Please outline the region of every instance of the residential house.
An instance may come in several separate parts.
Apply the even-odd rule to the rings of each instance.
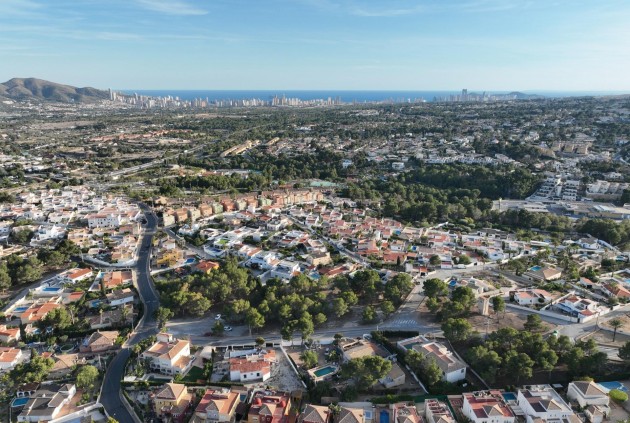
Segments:
[[[342,342],[341,346],[343,354],[344,361],[349,361],[356,358],[360,358],[370,356],[375,356],[377,355],[384,358],[391,357],[390,353],[382,347],[372,342],[360,340],[350,340],[346,343]]]
[[[545,290],[539,289],[521,289],[521,290],[510,292],[510,294],[514,299],[514,301],[520,305],[540,305],[545,304],[550,302],[553,298],[551,294]]]
[[[277,278],[285,280],[290,280],[294,276],[300,273],[300,268],[299,263],[288,260],[281,260],[275,267],[271,269],[270,274],[270,278]]]
[[[593,381],[575,381],[570,383],[569,384],[567,390],[567,396],[569,400],[577,402],[581,408],[585,408],[590,405],[603,406],[607,407],[609,404],[609,397],[602,387]]]
[[[446,346],[438,342],[429,340],[422,336],[412,337],[398,342],[397,345],[400,350],[404,352],[410,349],[417,351],[425,357],[435,359],[436,363],[442,371],[442,379],[448,382],[454,383],[461,380],[465,379],[466,373],[467,365],[453,354]]]
[[[573,412],[571,408],[551,386],[547,385],[531,385],[519,390],[517,394],[517,399],[518,405],[525,415],[527,423],[533,423],[541,421],[563,423],[581,423],[581,421]]]
[[[359,408],[341,407],[338,415],[334,418],[334,423],[366,423],[365,411]]]
[[[299,416],[297,422],[300,423],[329,423],[332,415],[330,408],[326,406],[314,405],[308,404],[305,408],[303,412]]]
[[[67,273],[65,275],[63,279],[67,282],[72,283],[76,283],[90,278],[93,276],[93,272],[91,268],[76,268],[78,269],[73,269]]]
[[[314,252],[311,254],[307,255],[306,259],[307,263],[313,266],[317,266],[331,264],[332,260],[329,252]]]
[[[554,306],[561,311],[566,313],[573,317],[577,318],[579,322],[584,322],[594,318],[603,311],[602,310],[597,302],[589,299],[579,297],[575,295],[569,295],[561,301],[555,304]]]
[[[65,405],[69,403],[76,393],[76,388],[74,384],[57,385],[55,384],[50,384],[46,385],[42,385],[30,398],[17,418],[18,422],[32,422],[49,421],[63,416],[62,411]]]
[[[462,411],[463,415],[469,419],[474,423],[515,423],[515,415],[507,405],[502,395],[501,391],[495,390],[490,391],[479,391],[463,394],[463,404]]]
[[[425,416],[428,423],[455,423],[456,421],[451,411],[447,404],[436,399],[427,399],[424,404],[425,406]]]
[[[37,322],[41,320],[50,312],[55,309],[60,307],[61,297],[55,297],[43,302],[40,301],[30,304],[27,309],[19,314],[20,316],[21,323],[27,325],[27,324]]]
[[[562,274],[561,268],[559,269],[543,266],[534,266],[526,271],[523,276],[533,281],[542,282],[547,282],[557,280],[561,278]]]
[[[133,302],[135,298],[134,293],[128,288],[120,290],[117,290],[107,294],[107,300],[110,306],[118,306]]]
[[[197,272],[206,274],[210,274],[213,270],[217,269],[220,267],[219,263],[208,260],[203,260],[198,263],[198,264],[194,266],[194,271]]]
[[[237,407],[241,401],[239,393],[226,388],[218,389],[211,388],[206,390],[198,405],[195,410],[194,419],[194,423],[234,423],[235,421]]]
[[[192,365],[193,359],[190,355],[190,342],[176,339],[171,334],[163,333],[157,334],[157,341],[148,349],[141,354],[141,359],[149,359],[151,362],[150,367],[154,370],[167,375],[184,374],[189,370]]]
[[[181,422],[191,404],[192,398],[192,394],[188,393],[186,385],[175,383],[167,383],[151,395],[154,410],[157,416],[166,419],[171,419],[172,421]]]
[[[112,272],[107,272],[102,275],[102,283],[105,290],[110,290],[115,289],[121,286],[127,285],[131,285],[133,282],[133,271],[110,271]]]
[[[0,325],[0,342],[5,343],[9,343],[17,341],[21,338],[21,333],[19,327],[9,327],[6,325]]]
[[[11,369],[23,359],[23,353],[21,349],[14,348],[8,347],[0,347],[0,370],[4,370]]]
[[[119,335],[119,331],[97,331],[87,336],[83,341],[80,347],[80,352],[85,353],[98,353],[110,350],[116,348],[116,341]]]
[[[404,384],[406,380],[405,373],[398,363],[392,363],[392,367],[388,374],[383,377],[378,381],[386,388],[393,388]]]
[[[55,354],[50,356],[54,361],[53,367],[51,368],[49,373],[49,377],[54,379],[68,377],[72,373],[73,373],[77,365],[81,365],[86,363],[86,359],[84,357],[80,357],[79,354],[73,353],[68,354]],[[51,353],[45,352],[42,353],[42,357]]]
[[[603,294],[609,297],[614,297],[627,300],[630,299],[630,291],[621,284],[613,281],[604,282],[600,285],[600,289]]]
[[[289,394],[280,392],[258,391],[254,393],[248,415],[247,423],[288,423],[289,419],[289,415],[291,408],[291,398]]]
[[[235,358],[230,358],[229,362],[230,378],[231,381],[247,382],[259,380],[266,381],[271,377],[271,372],[273,364],[276,363],[275,352],[274,350],[270,350],[262,352]]]
[[[424,423],[424,419],[419,415],[415,405],[411,404],[403,403],[396,403],[391,406],[393,413],[393,419],[389,420],[393,423]],[[384,416],[384,410],[382,410],[380,414]]]

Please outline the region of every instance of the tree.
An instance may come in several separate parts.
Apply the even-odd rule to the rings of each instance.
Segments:
[[[258,310],[254,308],[250,308],[246,313],[246,320],[249,327],[250,337],[251,335],[252,329],[258,329],[263,327],[265,323],[264,317]]]
[[[442,371],[434,357],[426,357],[423,364],[422,371],[419,376],[425,384],[431,387],[438,383],[442,380]]]
[[[41,326],[45,328],[50,327],[59,330],[63,330],[71,326],[72,322],[71,317],[68,312],[65,308],[56,308],[49,312],[41,321]]]
[[[437,298],[428,298],[426,302],[426,305],[430,312],[434,314],[438,313],[441,307],[441,304]]]
[[[310,338],[314,331],[314,322],[309,312],[305,312],[298,322],[298,327],[301,332],[301,336],[302,342]]]
[[[616,334],[619,328],[623,326],[623,322],[619,319],[617,318],[613,318],[615,319],[612,319],[608,322],[609,324],[613,329],[613,337],[612,342],[615,342]]]
[[[630,341],[627,341],[623,346],[619,348],[618,355],[620,358],[626,361],[630,361]]]
[[[381,310],[385,316],[388,316],[392,314],[395,310],[394,304],[390,301],[386,300],[381,304]]]
[[[527,317],[526,321],[524,324],[524,329],[528,331],[533,332],[541,330],[543,327],[543,323],[541,317],[537,314],[528,314]]]
[[[357,296],[353,291],[349,290],[341,293],[341,297],[345,302],[348,306],[353,306],[357,304],[359,300]]]
[[[373,385],[378,380],[384,377],[392,369],[392,362],[379,356],[365,356],[367,357],[356,358],[351,360],[343,365],[341,371],[341,376],[346,379],[352,379],[356,381],[356,386],[369,387]]]
[[[516,377],[516,381],[519,382],[523,378],[529,378],[532,376],[534,363],[532,359],[528,355],[524,353],[518,353],[514,351],[509,351],[505,358],[506,369],[509,374]]]
[[[317,313],[314,317],[314,322],[315,326],[320,327],[327,321],[327,319],[326,315],[320,312],[321,313]]]
[[[158,327],[163,329],[166,323],[166,322],[174,316],[174,313],[168,308],[160,306],[156,311],[155,313],[155,317],[158,323]]]
[[[318,364],[318,357],[316,352],[314,351],[308,350],[306,351],[305,351],[301,354],[300,359],[302,360],[303,364],[306,369],[310,369],[314,367]]]
[[[469,265],[471,262],[470,257],[467,255],[463,254],[459,256],[458,264]]]
[[[258,337],[255,339],[256,345],[256,346],[260,348],[261,347],[265,345],[265,339],[262,337]]]
[[[110,418],[109,416],[106,423],[119,423],[119,421],[110,416]]]
[[[468,361],[472,367],[476,369],[484,380],[491,383],[495,381],[496,376],[502,365],[502,360],[496,351],[490,350],[484,346],[475,346],[469,350],[467,357]]]
[[[426,280],[423,284],[423,288],[425,296],[429,298],[437,298],[445,296],[448,294],[448,286],[445,282],[441,280],[436,278]]]
[[[429,263],[434,266],[436,266],[440,264],[441,263],[441,259],[439,255],[432,255],[429,260]]]
[[[97,368],[90,365],[86,365],[81,367],[77,373],[76,378],[76,383],[78,388],[85,389],[89,389],[93,388],[94,384],[98,378],[99,372]]]
[[[0,292],[3,292],[10,288],[12,282],[7,266],[5,262],[0,262]]]
[[[212,330],[213,334],[217,336],[222,336],[225,330],[225,327],[222,321],[221,320],[217,320],[214,324]]]
[[[459,342],[468,339],[472,332],[472,327],[470,323],[466,320],[461,318],[450,318],[443,323],[442,322],[441,328],[444,333],[444,335],[449,341],[454,342]]]
[[[364,310],[362,315],[362,319],[364,323],[371,323],[375,322],[378,318],[376,311],[373,306],[366,306]]]
[[[432,386],[439,382],[442,378],[442,371],[433,357],[428,357],[424,356],[419,352],[415,350],[409,350],[405,356],[405,360],[410,367],[423,382],[427,385]]]
[[[349,309],[346,303],[343,298],[334,298],[332,305],[334,315],[339,318],[346,314],[349,310]]]
[[[492,297],[492,303],[495,314],[498,316],[499,313],[505,311],[506,307],[504,299],[500,296],[494,296],[496,297]]]
[[[451,298],[452,303],[460,304],[466,315],[475,304],[476,304],[477,300],[473,291],[470,287],[464,286],[459,286],[454,289],[452,293]]]
[[[335,333],[334,338],[334,344],[338,346],[340,342],[343,338],[344,337],[343,334],[339,333]]]
[[[281,330],[281,335],[283,340],[290,341],[293,345],[293,336],[297,322],[298,321],[292,321],[288,322],[285,322]]]
[[[553,369],[554,369],[558,361],[558,355],[554,351],[549,349],[545,349],[538,354],[537,360],[537,364],[541,370],[548,371],[550,376]]]

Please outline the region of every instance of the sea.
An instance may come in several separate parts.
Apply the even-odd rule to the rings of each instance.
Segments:
[[[258,99],[263,100],[270,100],[274,97],[298,98],[302,100],[331,99],[339,99],[344,103],[395,102],[405,102],[432,101],[436,98],[442,98],[460,94],[462,91],[408,91],[342,90],[135,90],[125,89],[116,91],[131,95],[136,94],[154,97],[177,97],[182,100],[207,99],[208,101]],[[611,95],[624,94],[621,92],[606,92],[588,91],[562,92],[542,91],[538,92],[528,91],[522,91],[528,94],[535,94],[553,98],[580,96]],[[486,94],[506,94],[510,91],[487,91]],[[485,91],[479,90],[468,90],[469,95],[473,93],[480,94]]]

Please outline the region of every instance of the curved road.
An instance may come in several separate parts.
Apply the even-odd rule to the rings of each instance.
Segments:
[[[157,218],[145,204],[139,204],[145,215],[147,222],[141,244],[137,263],[135,267],[137,278],[137,285],[140,296],[145,308],[143,317],[136,327],[136,330],[127,342],[125,347],[114,357],[105,374],[101,394],[101,402],[110,416],[121,422],[139,422],[138,418],[125,407],[122,399],[121,382],[127,360],[131,354],[130,347],[142,340],[158,333],[157,323],[154,315],[159,305],[159,298],[151,279],[149,270],[150,250],[157,223]]]

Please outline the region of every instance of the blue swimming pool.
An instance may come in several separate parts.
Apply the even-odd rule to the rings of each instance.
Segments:
[[[336,368],[333,366],[327,366],[322,368],[318,369],[313,372],[316,377],[322,377],[330,374],[336,371]]]
[[[29,400],[29,398],[27,397],[24,397],[20,398],[16,398],[12,401],[11,406],[12,407],[21,407],[25,405]]]
[[[505,400],[506,401],[516,401],[517,399],[516,394],[511,392],[505,392],[501,394]]]
[[[535,271],[541,270],[541,268],[543,267],[536,265],[538,266],[533,266],[528,270]]]
[[[193,258],[188,258],[185,262],[185,264],[191,264],[195,262],[195,259]]]
[[[14,310],[14,312],[20,313],[25,311],[29,308],[25,306],[20,306],[22,307],[16,307]]]
[[[42,289],[44,290],[42,291],[47,292],[57,292],[62,290],[62,288],[58,287],[47,287]]]
[[[607,390],[617,389],[618,390],[625,392],[629,392],[628,388],[626,387],[621,383],[617,381],[612,381],[610,382],[603,382],[599,383],[599,385]]]

